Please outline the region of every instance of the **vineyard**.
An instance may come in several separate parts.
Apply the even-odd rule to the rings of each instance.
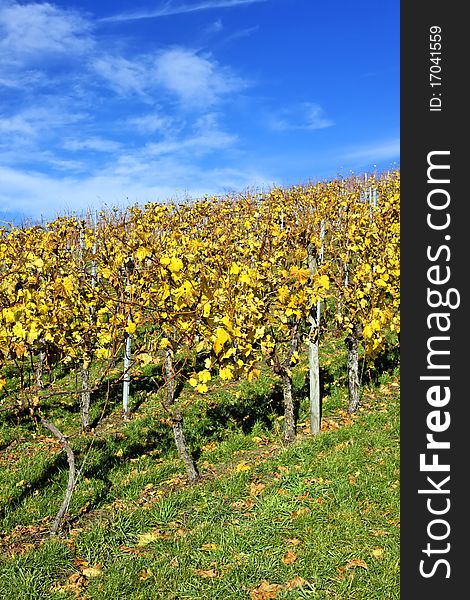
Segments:
[[[299,444],[299,429],[316,439],[322,437],[325,427],[322,403],[326,372],[321,360],[327,352],[344,358],[344,406],[337,406],[344,421],[352,423],[362,405],[364,375],[379,380],[388,356],[398,353],[400,289],[399,217],[400,179],[399,171],[360,178],[340,178],[326,182],[170,204],[153,203],[78,217],[61,217],[49,223],[27,227],[0,226],[0,412],[1,432],[19,426],[31,445],[47,436],[64,456],[62,486],[44,521],[53,537],[73,526],[74,518],[90,509],[90,502],[78,505],[74,495],[86,484],[84,475],[104,426],[112,422],[113,432],[130,425],[141,412],[149,433],[165,429],[185,470],[184,479],[193,490],[202,482],[200,449],[216,448],[217,428],[227,421],[228,405],[240,432],[250,422],[256,428],[264,418],[259,405],[241,400],[243,387],[277,389],[280,409],[274,421],[278,428],[272,432],[287,453]],[[199,453],[194,446],[196,435],[190,429],[199,411],[201,422],[209,409],[218,414],[199,441]],[[299,422],[298,377],[303,376],[307,400],[304,422]],[[250,598],[280,597],[262,588]],[[15,440],[0,439],[0,450],[8,449]],[[202,577],[216,579],[207,568]],[[216,392],[225,400],[217,407]],[[157,500],[148,487],[149,502]],[[66,408],[67,418],[57,417]],[[243,461],[237,473],[244,475]],[[152,398],[151,419],[147,409]]]

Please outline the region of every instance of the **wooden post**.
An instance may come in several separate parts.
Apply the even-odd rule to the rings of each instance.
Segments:
[[[88,431],[90,427],[90,404],[91,400],[89,371],[91,362],[91,353],[89,345],[87,345],[81,360],[80,371],[81,387],[80,408],[82,428],[83,432]],[[85,222],[83,220],[82,223],[79,234],[80,256],[80,265],[84,272],[86,271],[86,267],[84,254],[86,249],[84,231]],[[92,317],[92,310],[90,307],[90,321]]]
[[[310,408],[310,430],[313,435],[319,433],[321,425],[321,408],[320,385],[319,356],[319,326],[321,314],[321,303],[319,299],[312,309],[309,317],[310,329],[310,333],[308,342],[309,356],[309,386]],[[309,255],[308,260],[311,277],[313,278],[317,271],[319,265],[323,259],[323,254],[324,250],[323,241],[325,233],[325,224],[322,220],[321,225],[320,238],[322,243],[320,252],[317,256],[312,245],[309,246]]]
[[[124,363],[123,367],[124,371],[123,380],[123,397],[122,395],[124,417],[127,417],[129,412],[129,401],[130,379],[130,369],[132,352],[131,348],[132,340],[132,335],[126,332],[125,344],[124,359]],[[128,322],[131,321],[131,316],[129,313]]]
[[[129,411],[129,401],[130,379],[130,370],[132,354],[132,337],[130,333],[126,332],[125,339],[125,344],[123,372],[123,407],[124,417],[127,418]],[[128,286],[130,282],[130,274],[134,272],[135,267],[135,263],[133,259],[131,259],[125,264],[126,280]],[[129,308],[127,321],[129,324],[132,320],[131,308],[129,303]]]

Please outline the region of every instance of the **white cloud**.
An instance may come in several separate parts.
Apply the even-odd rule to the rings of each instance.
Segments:
[[[213,1],[194,2],[191,4],[182,4],[176,5],[170,1],[166,2],[159,8],[151,10],[117,14],[113,16],[101,19],[102,22],[115,22],[163,17],[173,15],[183,14],[208,10],[212,10],[226,8],[233,8],[238,6],[252,4],[261,2],[265,2],[268,0],[211,0]]]
[[[214,104],[227,94],[245,88],[247,83],[232,73],[230,69],[221,65],[209,56],[201,56],[194,50],[186,48],[171,48],[159,52],[155,55],[145,55],[129,59],[119,56],[97,56],[92,62],[92,69],[117,93],[124,96],[135,94],[148,103],[155,102],[158,93],[169,93],[176,98],[184,108],[197,108]]]
[[[92,137],[84,139],[70,139],[65,141],[63,145],[64,149],[72,151],[79,151],[88,150],[107,153],[116,151],[121,148],[121,144],[115,141],[96,137]]]
[[[91,28],[90,22],[71,10],[62,10],[48,3],[36,3],[22,4],[14,2],[4,4],[0,9],[0,53],[3,63],[15,63],[27,60],[37,62],[45,55],[65,55],[69,58],[83,53],[93,47],[93,42],[90,36]]]
[[[5,149],[12,152],[15,144],[30,145],[30,146],[43,143],[64,127],[77,123],[86,118],[86,114],[70,110],[64,101],[57,99],[54,104],[46,103],[42,105],[29,107],[18,113],[10,115],[0,115],[0,133],[9,135],[0,137],[0,151]]]
[[[118,56],[102,56],[95,58],[92,62],[92,67],[96,73],[102,77],[110,86],[113,90],[122,95],[126,95],[135,93],[142,96],[146,96],[146,89],[149,85],[151,81],[149,77],[148,67],[144,61],[131,60]]]
[[[270,119],[270,126],[274,131],[305,130],[314,130],[326,128],[335,125],[333,121],[325,117],[323,109],[320,105],[314,103],[304,102],[295,107],[286,108],[280,111]]]
[[[36,131],[32,123],[23,115],[19,114],[8,117],[0,118],[0,133],[5,134],[17,134],[29,137],[35,135]]]
[[[58,178],[32,171],[26,172],[0,166],[0,179],[2,183],[0,190],[0,204],[5,214],[12,212],[29,215],[34,218],[44,217],[50,219],[60,215],[84,212],[89,209],[95,209],[156,201],[180,200],[186,197],[198,198],[208,194],[221,194],[231,191],[240,191],[249,187],[268,187],[274,183],[274,178],[268,177],[252,169],[222,167],[204,170],[189,162],[176,161],[171,157],[152,162],[140,162],[131,156],[127,162],[123,156],[121,162],[98,174],[83,178],[71,177]]]
[[[217,122],[218,116],[214,113],[209,113],[196,120],[193,127],[192,135],[184,137],[167,139],[161,142],[147,144],[146,151],[151,156],[158,156],[169,154],[175,157],[184,155],[188,155],[192,157],[199,157],[211,153],[215,151],[229,148],[238,140],[238,136],[227,133],[220,129]]]
[[[181,127],[173,117],[160,113],[154,112],[145,115],[129,118],[126,123],[129,127],[129,128],[142,134],[153,134],[158,132],[166,134],[170,131],[174,133],[179,131]]]
[[[225,41],[228,42],[236,40],[242,38],[247,37],[259,30],[259,26],[258,25],[238,30],[233,33],[227,37]]]
[[[400,155],[400,142],[398,138],[396,139],[381,141],[376,141],[366,146],[361,146],[345,152],[343,156],[343,160],[354,161],[363,161],[367,162],[372,161],[390,160],[398,158]]]
[[[218,33],[223,30],[224,27],[221,19],[219,18],[205,28],[204,32],[208,34],[214,34]]]
[[[161,52],[157,57],[155,64],[156,70],[156,80],[168,90],[176,95],[185,106],[207,106],[215,103],[225,94],[238,91],[248,84],[232,74],[228,68],[220,66],[217,62],[207,57],[200,56],[194,51],[183,48],[176,48]]]

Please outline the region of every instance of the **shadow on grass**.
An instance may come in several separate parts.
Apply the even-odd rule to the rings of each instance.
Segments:
[[[0,518],[5,518],[8,513],[17,509],[25,499],[32,495],[37,491],[43,490],[49,483],[54,474],[62,470],[67,470],[68,466],[65,452],[60,452],[49,462],[45,464],[40,473],[35,477],[33,481],[28,482],[27,487],[19,488],[7,500],[4,506],[0,506]],[[58,499],[58,509],[61,499]],[[64,491],[65,494],[65,486]]]

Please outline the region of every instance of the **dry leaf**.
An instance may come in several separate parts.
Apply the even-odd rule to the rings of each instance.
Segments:
[[[207,570],[197,569],[193,569],[193,572],[201,577],[206,578],[217,578],[218,574],[215,570],[211,569]]]
[[[267,581],[263,580],[258,586],[250,590],[250,596],[251,600],[271,600],[275,599],[278,593],[282,590],[282,586],[278,584],[271,584]]]
[[[138,539],[137,546],[144,546],[160,538],[165,537],[165,533],[160,529],[156,529],[140,535],[139,534]]]
[[[201,546],[201,549],[207,551],[213,551],[217,549],[217,545],[214,543],[206,543]]]
[[[266,485],[262,483],[257,483],[253,482],[250,486],[250,495],[255,497],[257,496],[265,489]]]
[[[287,589],[291,590],[297,587],[301,587],[305,585],[306,581],[301,577],[297,576],[290,580],[286,583]]]
[[[368,569],[368,566],[366,562],[361,559],[352,559],[347,561],[346,566],[345,568],[348,569],[358,567],[366,569]]]
[[[288,550],[286,554],[283,556],[282,561],[284,564],[289,565],[296,561],[297,560],[297,556],[292,550]]]
[[[384,553],[384,549],[380,547],[379,547],[372,549],[372,555],[376,558],[382,558]]]
[[[262,445],[266,445],[270,443],[270,442],[269,438],[265,437],[261,437],[255,436],[251,439],[259,446]]]
[[[248,499],[241,501],[236,501],[231,504],[232,507],[236,508],[240,508],[249,509],[253,508],[254,504],[253,499],[252,501],[249,497]]]
[[[89,566],[89,562],[87,560],[80,558],[76,557],[73,561],[74,566],[81,567],[85,567]]]
[[[297,546],[301,544],[301,540],[297,538],[291,538],[286,540],[287,543],[292,545]]]
[[[235,470],[237,473],[247,471],[251,469],[251,466],[247,464],[248,463],[242,461],[236,466]]]
[[[310,514],[311,512],[310,508],[306,507],[302,507],[298,509],[300,510],[295,511],[292,513],[291,514],[291,518],[295,519],[296,518]]]
[[[202,447],[202,451],[205,452],[215,450],[218,446],[217,442],[213,441],[209,442],[203,446]]]
[[[69,585],[86,585],[86,579],[82,574],[78,572],[74,572],[69,576],[67,580]]]
[[[85,577],[90,578],[98,577],[98,576],[102,575],[102,568],[103,568],[101,564],[98,564],[93,567],[87,567],[83,568],[82,573]]]
[[[144,581],[148,579],[153,576],[153,573],[151,569],[144,569],[139,572],[139,580]]]
[[[55,589],[57,591],[70,593],[74,595],[78,598],[84,598],[83,593],[85,589],[88,582],[86,578],[82,574],[78,572],[74,572],[68,577],[66,585],[61,586],[59,583]]]

